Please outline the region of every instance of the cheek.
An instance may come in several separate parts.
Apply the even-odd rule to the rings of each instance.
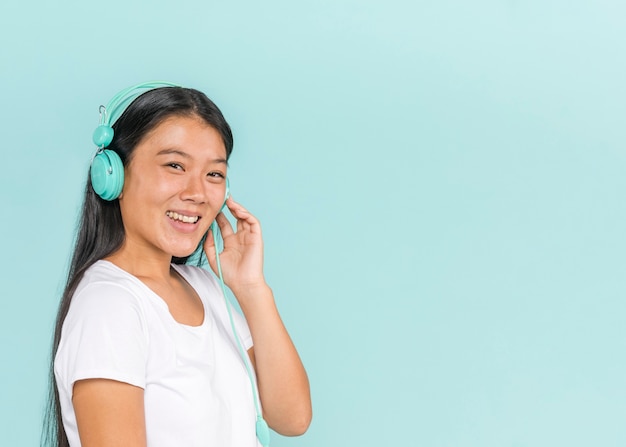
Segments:
[[[149,198],[153,201],[159,201],[166,200],[175,195],[180,189],[179,181],[175,178],[167,177],[163,175],[147,175],[141,178],[139,188],[144,198]]]
[[[220,186],[222,187],[215,188],[214,197],[215,202],[213,203],[218,203],[220,207],[221,208],[224,204],[227,197],[226,196],[228,189],[226,184],[222,185]]]

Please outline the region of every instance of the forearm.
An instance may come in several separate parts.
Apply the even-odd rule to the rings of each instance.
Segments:
[[[239,302],[250,328],[254,344],[253,354],[260,396],[263,407],[264,417],[272,429],[284,435],[298,435],[304,433],[310,423],[312,413],[308,378],[296,349],[279,315],[271,289],[266,285],[233,291]]]

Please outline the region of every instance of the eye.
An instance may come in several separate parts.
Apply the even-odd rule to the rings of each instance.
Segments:
[[[183,168],[181,164],[174,162],[170,162],[172,163],[167,163],[166,166],[178,170],[183,170]]]
[[[224,174],[223,174],[220,172],[216,171],[212,171],[207,174],[208,177],[211,177],[217,179],[221,179],[225,178]]]

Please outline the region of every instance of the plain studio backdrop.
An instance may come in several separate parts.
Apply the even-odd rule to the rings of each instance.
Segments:
[[[236,136],[230,171],[232,194],[261,219],[266,242],[266,273],[285,321],[307,367],[312,387],[315,420],[303,438],[273,437],[273,447],[414,445],[431,447],[626,446],[626,303],[625,114],[626,110],[624,2],[547,0],[411,1],[167,1],[41,2],[4,2],[0,9],[2,176],[0,344],[0,430],[3,446],[34,446],[38,443],[46,386],[48,350],[88,165],[95,150],[90,137],[98,122],[98,106],[129,85],[159,78],[204,90],[222,109]]]

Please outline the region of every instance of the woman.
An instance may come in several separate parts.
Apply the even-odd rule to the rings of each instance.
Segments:
[[[101,124],[93,138],[99,147],[87,184],[77,238],[56,325],[53,350],[55,382],[51,399],[49,430],[55,446],[255,446],[268,443],[264,419],[273,430],[285,435],[304,434],[311,420],[310,392],[306,373],[275,306],[273,295],[263,276],[263,246],[259,221],[235,200],[227,197],[227,161],[233,148],[232,132],[218,108],[201,92],[164,83],[147,83],[120,92],[101,113]],[[234,294],[246,318],[231,312],[217,281],[208,271],[184,263],[204,258]],[[237,220],[235,230],[220,210],[226,206]],[[223,251],[217,256],[217,226],[223,237]]]

